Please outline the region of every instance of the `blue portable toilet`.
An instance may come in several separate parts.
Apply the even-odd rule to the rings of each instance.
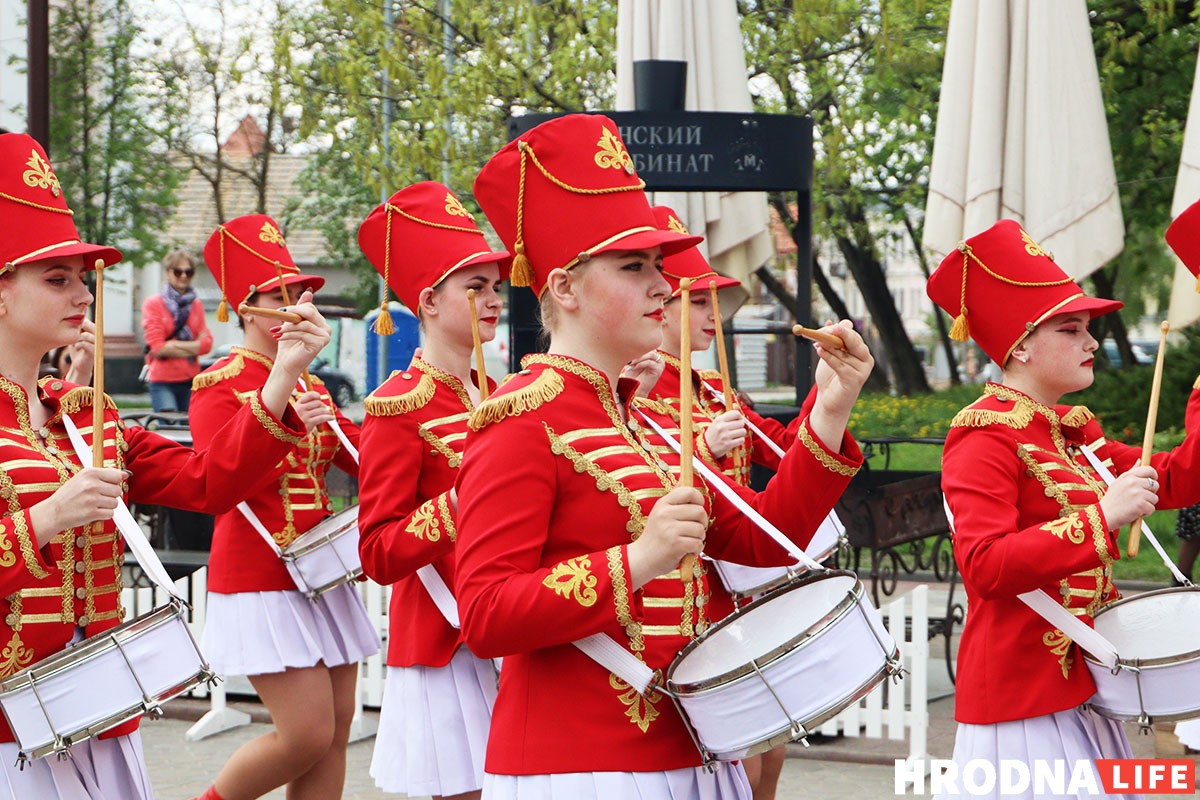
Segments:
[[[405,369],[410,363],[415,349],[420,346],[419,322],[416,316],[400,303],[390,301],[388,309],[393,321],[394,332],[388,339],[387,357],[388,363],[382,377],[380,373],[379,357],[381,337],[373,332],[374,322],[381,310],[377,307],[365,316],[366,327],[366,374],[367,392],[374,391],[394,370]]]

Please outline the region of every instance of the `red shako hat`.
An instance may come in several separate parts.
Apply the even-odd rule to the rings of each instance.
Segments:
[[[1165,233],[1165,239],[1187,269],[1200,279],[1200,199],[1188,207],[1170,224]],[[1200,293],[1200,280],[1195,289]]]
[[[741,282],[736,279],[719,274],[711,266],[696,246],[663,257],[662,273],[671,288],[671,298],[678,298],[681,293],[680,282],[681,278],[692,278],[693,290],[711,291],[711,286],[715,283],[718,292],[722,319],[728,320],[750,297]],[[659,228],[685,235],[691,235],[673,208],[665,206],[653,206],[652,210]]]

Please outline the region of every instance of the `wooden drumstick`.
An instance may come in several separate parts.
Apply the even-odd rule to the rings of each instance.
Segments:
[[[1160,341],[1156,360],[1140,462],[1141,465],[1149,465],[1153,450],[1153,440],[1155,432],[1166,346],[1166,338],[1169,331],[1169,322],[1165,321],[1160,326]],[[1132,523],[1126,554],[1131,558],[1136,557],[1138,553],[1143,519],[1139,518]]]
[[[684,277],[680,280],[681,300],[681,338],[680,359],[681,363],[680,398],[680,486],[694,486],[692,459],[694,446],[693,417],[693,394],[690,337],[690,291],[692,280]],[[695,554],[688,554],[682,560],[680,566],[681,580],[686,583],[692,580],[696,559]]]
[[[95,277],[94,334],[95,340],[93,378],[93,408],[92,445],[93,467],[104,467],[104,374],[103,277],[104,261],[98,258],[95,262]]]
[[[291,305],[288,290],[284,282],[281,263],[277,260],[275,264],[281,295],[285,306]],[[313,391],[312,377],[307,367],[303,371],[303,379],[306,391],[307,392]]]
[[[720,310],[717,280],[713,279],[709,283],[711,302],[713,308],[715,324],[719,367],[722,384],[724,407],[726,411],[733,410],[733,393],[725,341],[723,331],[723,321]],[[743,468],[743,449],[739,446],[734,449],[733,453],[735,473],[740,475]]]
[[[469,304],[473,347],[476,364],[476,377],[481,400],[488,399],[488,391],[484,357],[480,332],[478,315],[475,300],[476,293],[473,288],[466,291]]]
[[[803,337],[819,343],[828,348],[833,349],[844,349],[845,345],[842,339],[836,336],[817,330],[805,327],[797,324],[793,326],[792,331],[794,335]]]
[[[249,305],[244,303],[239,306],[238,311],[239,315],[243,315],[260,316],[293,323],[297,323],[303,321],[302,317],[296,313]]]

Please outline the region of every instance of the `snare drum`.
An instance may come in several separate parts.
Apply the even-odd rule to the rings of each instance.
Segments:
[[[668,669],[666,685],[706,762],[739,760],[808,734],[810,730],[862,698],[889,675],[900,675],[899,651],[854,573],[846,571],[826,571],[807,575],[752,602],[723,619],[682,650]]]
[[[0,681],[0,706],[17,742],[22,762],[54,753],[63,758],[71,746],[145,713],[161,717],[161,703],[215,678],[191,634],[180,602],[176,601],[76,644]]]
[[[1094,618],[1094,628],[1114,645],[1119,657],[1115,673],[1085,652],[1084,657],[1098,690],[1089,702],[1098,713],[1114,719],[1136,721],[1144,725],[1154,722],[1182,720],[1200,716],[1200,586],[1155,590],[1117,601],[1098,610]]]
[[[358,506],[355,505],[323,520],[311,529],[291,542],[283,551],[282,558],[298,589],[314,601],[324,592],[358,578],[362,573],[359,551]]]
[[[714,559],[713,564],[722,582],[733,597],[735,605],[740,605],[740,601],[759,595],[784,584],[809,571],[797,561],[788,566],[766,567],[751,567]],[[820,563],[832,556],[840,545],[843,528],[835,514],[831,513],[821,524],[805,551],[813,560]]]

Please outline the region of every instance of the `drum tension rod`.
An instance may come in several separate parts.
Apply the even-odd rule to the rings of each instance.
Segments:
[[[130,660],[120,642],[113,633],[108,636],[126,663],[130,673],[143,696],[143,710],[154,719],[162,718],[163,712],[161,704],[149,696]]]

